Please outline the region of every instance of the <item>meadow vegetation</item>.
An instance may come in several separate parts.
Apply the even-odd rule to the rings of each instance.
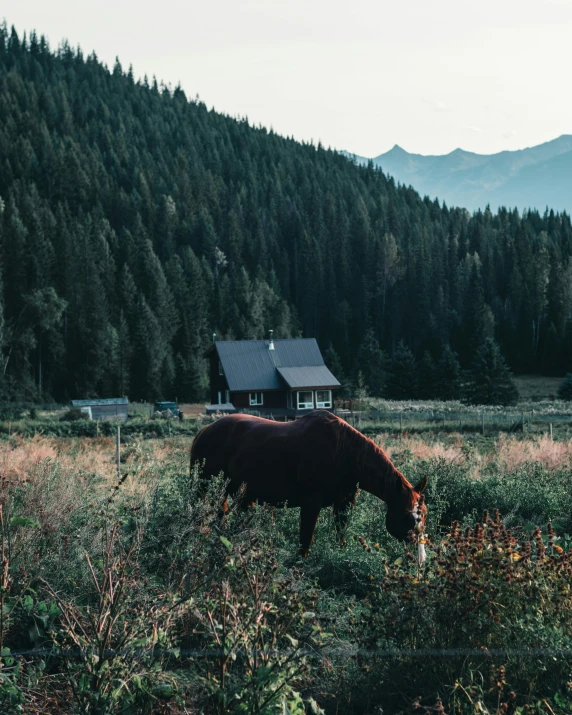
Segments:
[[[157,440],[128,434],[117,480],[114,439],[11,435],[0,450],[2,570],[0,574],[0,712],[5,713],[326,713],[352,715],[375,713],[567,713],[572,711],[572,516],[571,505],[572,442],[543,435],[467,435],[444,433],[418,435],[379,433],[375,438],[413,483],[428,474],[428,560],[418,568],[413,544],[399,545],[386,534],[383,503],[362,492],[351,517],[346,549],[338,548],[331,512],[323,510],[309,558],[298,560],[298,511],[258,507],[245,513],[234,503],[226,519],[219,517],[220,481],[205,487],[187,470],[191,436],[174,434]]]

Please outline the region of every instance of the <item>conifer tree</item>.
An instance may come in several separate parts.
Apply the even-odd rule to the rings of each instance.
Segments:
[[[507,405],[514,404],[518,398],[518,390],[499,347],[492,339],[488,338],[485,342],[476,352],[467,374],[467,379],[465,387],[465,399],[469,404],[496,405]]]
[[[394,399],[401,400],[414,399],[418,393],[418,385],[419,379],[416,362],[413,353],[409,348],[402,340],[398,345],[390,364],[390,374],[387,380],[385,393],[387,397]]]
[[[343,395],[347,394],[348,388],[347,381],[340,358],[330,342],[323,354],[325,364],[342,386],[341,393]]]
[[[381,349],[373,332],[370,328],[365,335],[359,349],[356,360],[356,366],[357,372],[361,372],[363,379],[368,391],[369,395],[378,397],[383,394],[386,376],[387,362],[387,358],[385,354]]]
[[[433,359],[429,351],[426,350],[419,365],[419,373],[418,396],[421,399],[434,399],[437,395],[437,369]]]
[[[449,345],[445,345],[437,366],[437,373],[436,396],[442,400],[458,400],[461,396],[461,368],[457,354],[453,351]]]

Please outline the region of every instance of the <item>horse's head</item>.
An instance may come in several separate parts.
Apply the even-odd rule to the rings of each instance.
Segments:
[[[389,533],[400,541],[404,541],[410,532],[414,530],[416,526],[423,527],[426,513],[426,507],[419,503],[422,492],[426,489],[427,477],[424,477],[418,485],[413,488],[412,492],[408,489],[403,496],[389,502],[386,517],[386,526]]]

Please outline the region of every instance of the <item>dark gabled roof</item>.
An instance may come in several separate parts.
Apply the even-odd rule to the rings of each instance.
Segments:
[[[128,405],[128,398],[124,397],[119,398],[90,399],[78,400],[71,400],[72,407],[93,406],[105,406],[124,405]]]
[[[316,339],[274,340],[274,350],[269,350],[269,340],[233,341],[217,341],[214,345],[217,351],[230,391],[280,390],[285,388],[284,381],[280,375],[282,369],[290,369],[295,368],[303,370],[284,378],[289,385],[288,379],[295,380],[296,384],[290,387],[317,387],[326,386],[323,381],[328,373],[328,386],[337,387],[339,383],[325,366]],[[308,380],[311,376],[319,379],[318,384]],[[314,368],[321,368],[320,372],[313,371]]]
[[[290,388],[301,388],[305,387],[326,388],[337,388],[341,385],[328,368],[324,365],[320,366],[288,367],[278,367],[277,370]]]

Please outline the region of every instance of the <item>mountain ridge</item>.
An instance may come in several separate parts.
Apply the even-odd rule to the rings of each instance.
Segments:
[[[534,208],[543,210],[547,205],[557,211],[572,212],[572,134],[564,134],[559,137],[541,144],[517,150],[506,150],[492,154],[479,154],[458,148],[444,155],[426,155],[410,153],[396,143],[390,150],[371,159],[342,152],[359,163],[367,163],[371,161],[401,184],[410,185],[421,194],[436,198],[450,205],[461,206],[473,211],[483,209],[488,205],[494,210],[503,207],[522,209]]]

